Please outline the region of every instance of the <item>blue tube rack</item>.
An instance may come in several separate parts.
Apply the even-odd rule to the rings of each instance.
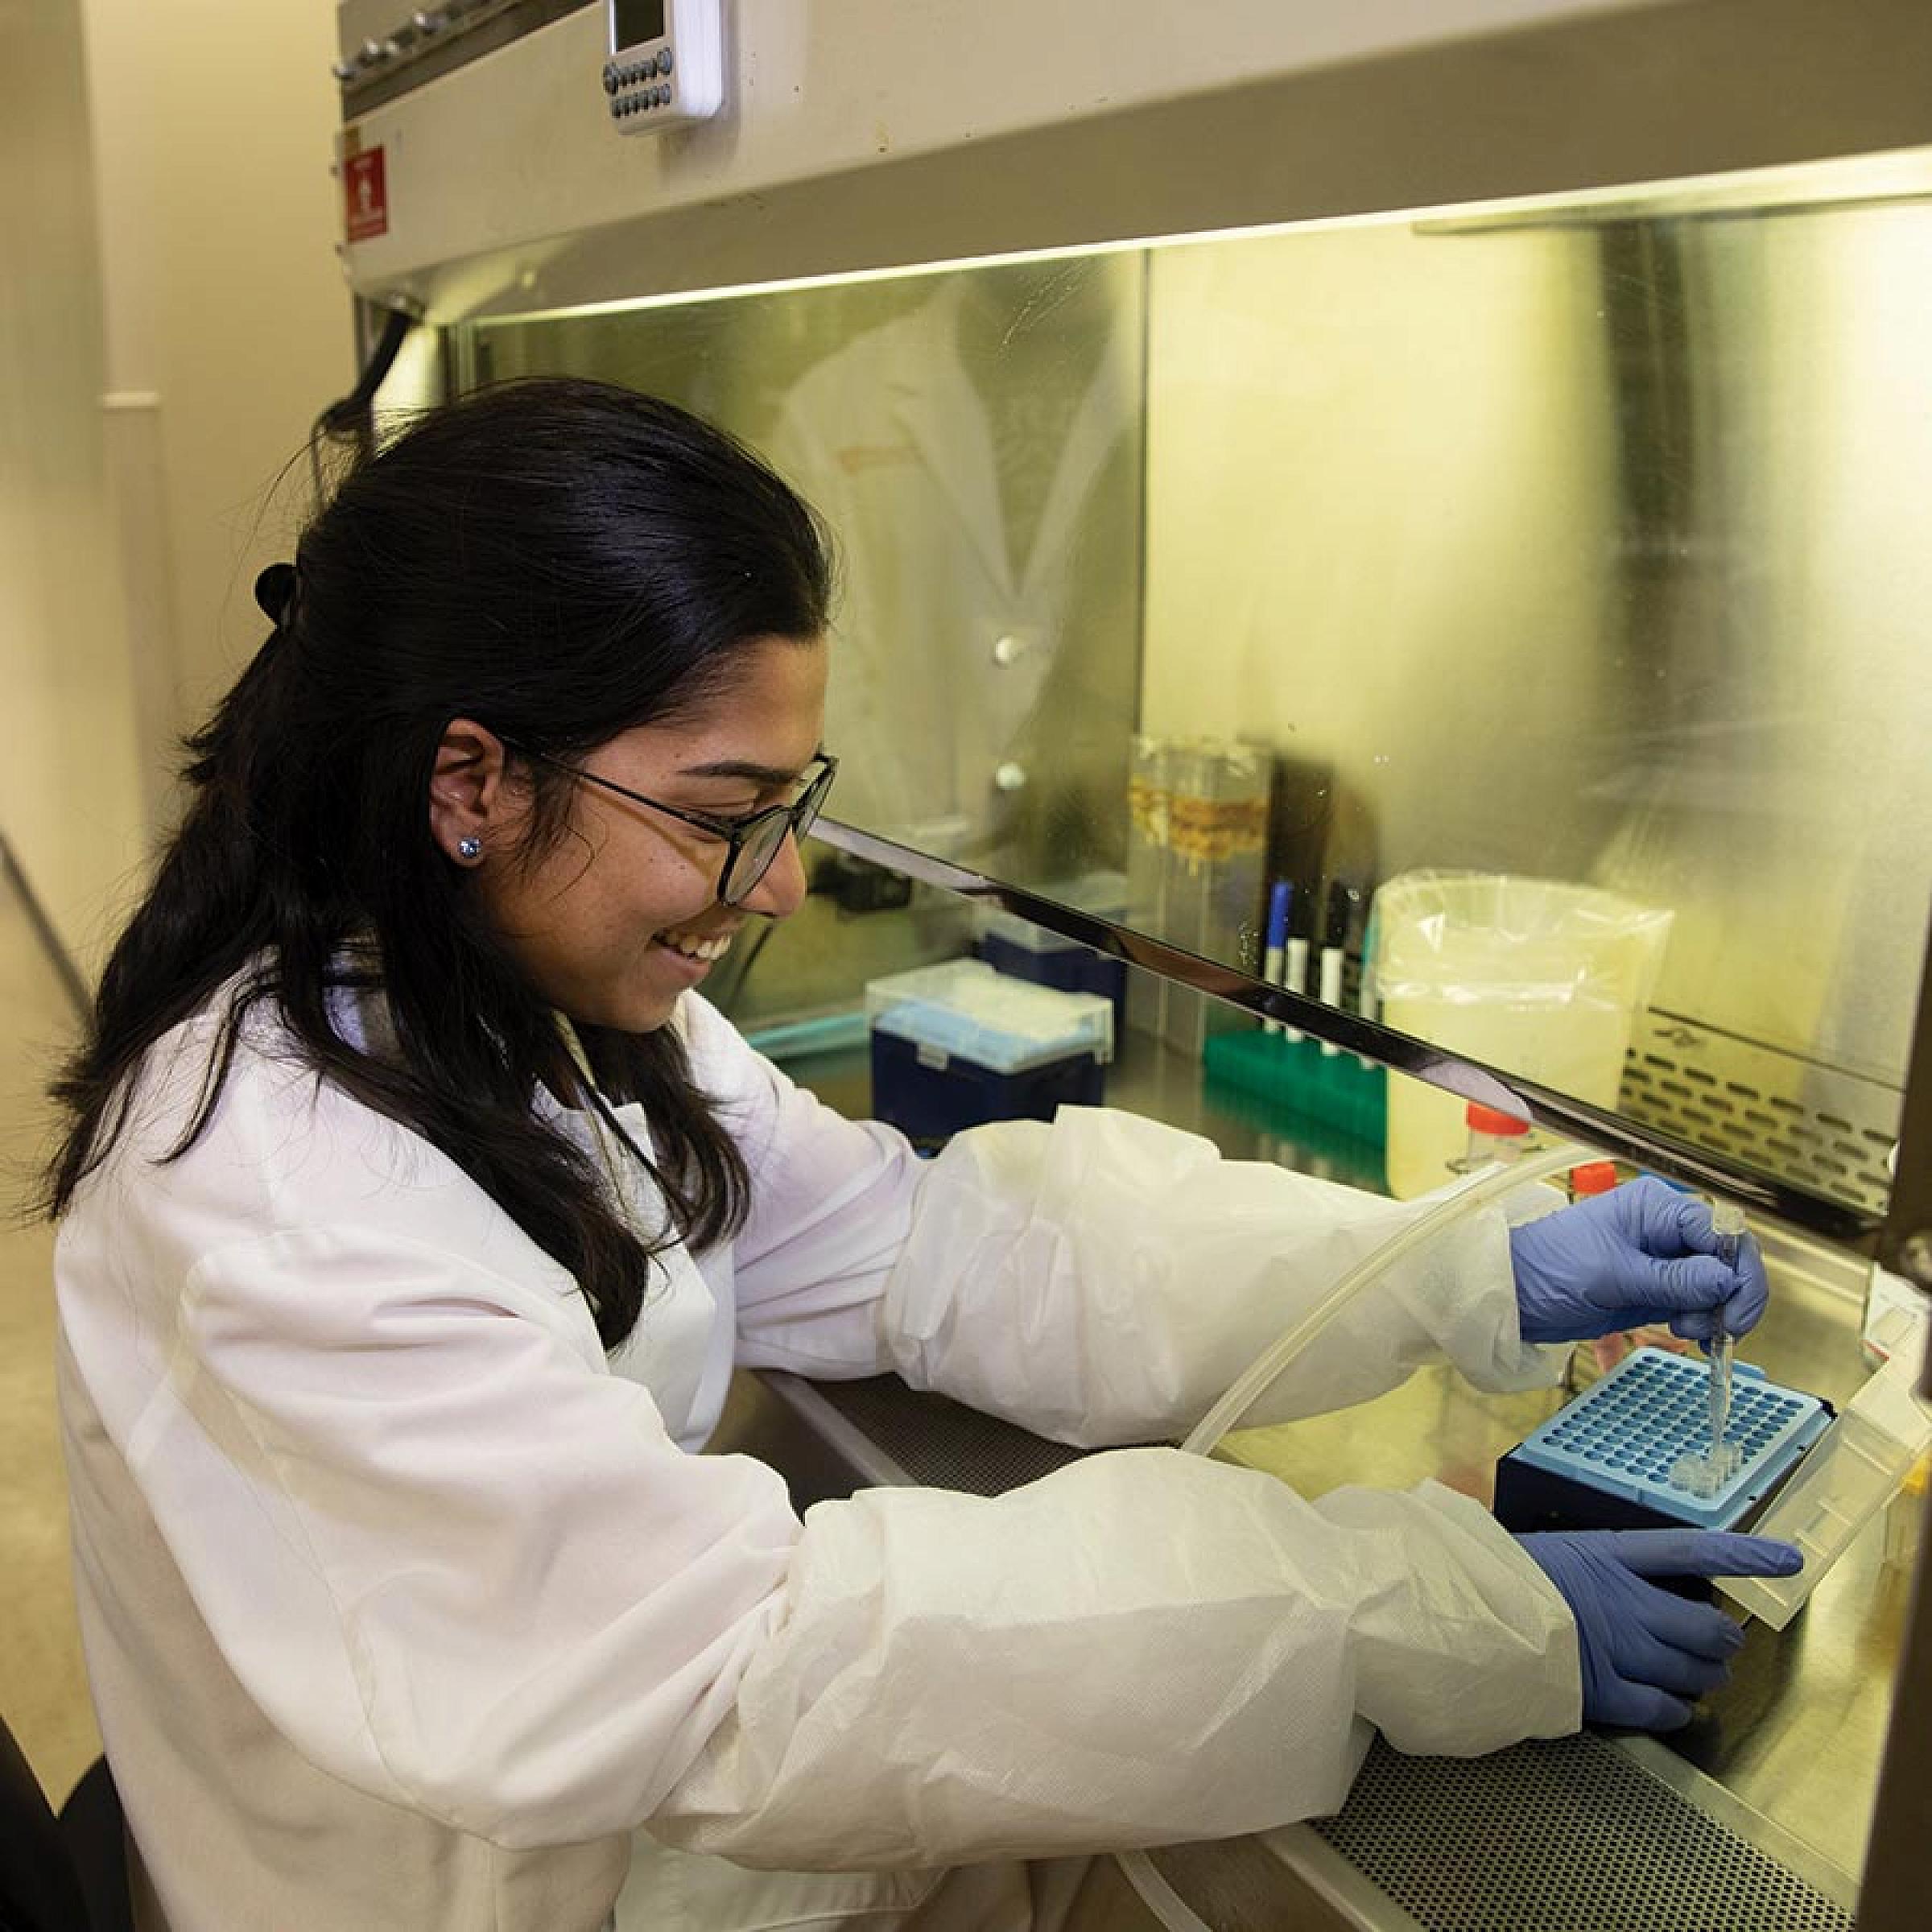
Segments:
[[[1738,1468],[1711,1496],[1702,1496],[1672,1481],[1671,1471],[1682,1457],[1709,1451],[1708,1368],[1703,1361],[1651,1347],[1637,1348],[1580,1397],[1534,1431],[1498,1463],[1496,1514],[1510,1529],[1685,1525],[1716,1530],[1738,1527],[1757,1512],[1827,1427],[1832,1411],[1819,1397],[1769,1382],[1759,1369],[1740,1362],[1734,1368],[1732,1410],[1725,1439],[1741,1451]]]

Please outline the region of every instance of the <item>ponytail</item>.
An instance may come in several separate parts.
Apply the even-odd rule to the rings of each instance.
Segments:
[[[192,1148],[219,1100],[243,1020],[256,1003],[272,1004],[304,1061],[343,1091],[438,1146],[578,1282],[610,1348],[635,1325],[655,1256],[676,1241],[709,1246],[740,1226],[748,1204],[746,1169],[671,1029],[585,1041],[601,1088],[646,1105],[651,1133],[645,1158],[667,1206],[665,1227],[645,1239],[617,1219],[584,1153],[532,1113],[538,1085],[568,1097],[578,1080],[547,1008],[490,929],[466,878],[430,836],[427,788],[442,732],[459,715],[552,758],[580,753],[716,689],[752,641],[820,635],[828,617],[830,562],[813,513],[749,450],[675,408],[601,383],[542,379],[485,390],[428,415],[348,477],[287,563],[264,570],[254,592],[275,628],[205,725],[186,741],[189,809],[102,975],[86,1036],[52,1089],[68,1124],[43,1183],[43,1206],[57,1216],[121,1138],[142,1059],[158,1038],[230,988],[205,1086],[170,1161]],[[330,993],[347,985],[383,1001],[398,1054],[365,1052],[335,1030]],[[569,781],[532,760],[530,856],[569,832]]]

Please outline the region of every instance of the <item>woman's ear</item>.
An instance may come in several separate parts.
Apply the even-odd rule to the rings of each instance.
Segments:
[[[447,724],[437,749],[429,787],[429,815],[432,837],[451,861],[466,868],[480,865],[491,848],[493,831],[499,849],[507,842],[503,836],[514,812],[506,784],[504,748],[500,740],[485,728],[467,718],[457,717]]]

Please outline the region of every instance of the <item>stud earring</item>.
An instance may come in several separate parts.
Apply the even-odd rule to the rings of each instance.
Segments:
[[[460,857],[467,862],[473,862],[481,856],[482,846],[481,840],[474,836],[465,836],[458,840],[456,850]]]

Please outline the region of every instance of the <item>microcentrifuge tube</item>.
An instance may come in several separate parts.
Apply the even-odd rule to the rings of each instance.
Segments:
[[[1707,1455],[1686,1455],[1672,1468],[1672,1482],[1701,1496],[1710,1497],[1735,1473],[1743,1458],[1740,1448],[1726,1439],[1732,1399],[1735,1338],[1724,1326],[1720,1311],[1718,1327],[1709,1344],[1708,1408],[1711,1442]],[[1734,1203],[1719,1202],[1714,1205],[1713,1224],[1718,1259],[1734,1269],[1747,1222],[1744,1210]]]
[[[1711,1452],[1714,1459],[1721,1459],[1727,1446],[1725,1439],[1732,1406],[1735,1340],[1725,1326],[1720,1309],[1717,1331],[1712,1340],[1710,1353]],[[1743,1208],[1732,1202],[1715,1203],[1713,1213],[1713,1227],[1717,1245],[1717,1257],[1728,1268],[1735,1269],[1747,1220]]]

